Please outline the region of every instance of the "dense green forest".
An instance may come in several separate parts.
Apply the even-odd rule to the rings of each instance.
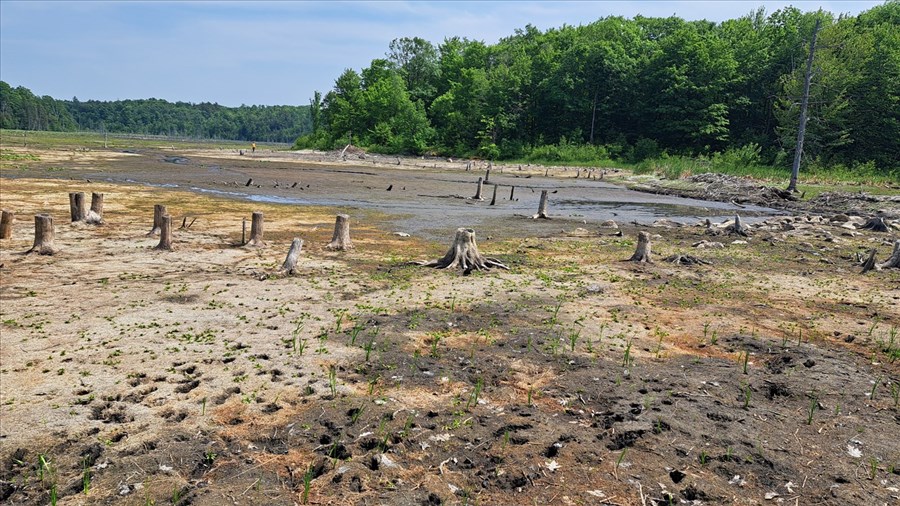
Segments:
[[[796,138],[806,59],[816,18],[821,19],[810,98],[810,112],[804,154],[806,163],[900,176],[900,2],[893,0],[853,17],[788,8],[766,15],[762,9],[737,19],[717,23],[676,18],[608,17],[579,27],[567,26],[542,32],[529,25],[493,45],[457,37],[446,39],[438,46],[419,38],[394,39],[385,56],[359,72],[349,69],[338,77],[332,90],[311,100],[312,133],[297,140],[297,147],[335,148],[348,142],[386,152],[436,153],[510,159],[638,161],[658,156],[723,157],[736,163],[790,166]]]
[[[195,138],[280,142],[292,143],[299,136],[311,131],[311,120],[307,106],[244,106],[232,108],[210,103],[195,104],[180,102],[173,103],[158,99],[107,101],[79,101],[76,97],[69,101],[57,100],[48,96],[38,97],[25,87],[14,88],[0,80],[0,128],[67,131],[82,130],[121,133],[164,135]]]

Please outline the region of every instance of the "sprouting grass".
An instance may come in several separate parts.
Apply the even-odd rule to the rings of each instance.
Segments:
[[[580,336],[580,330],[577,331],[571,332],[569,336],[570,346],[570,351],[573,352],[575,351],[575,347]]]
[[[466,410],[469,410],[471,406],[477,406],[478,399],[482,390],[483,386],[483,378],[478,378],[472,393],[469,398],[466,405]]]
[[[751,393],[750,385],[742,382],[742,391],[744,400],[743,409],[748,410],[750,404],[752,392]]]
[[[351,330],[351,340],[350,344],[351,346],[355,345],[355,340],[356,342],[357,337],[363,328],[363,326],[359,324],[356,324]]]
[[[809,404],[807,415],[807,419],[806,424],[811,425],[813,418],[815,413],[818,408],[818,395],[814,394],[811,399],[810,406]]]
[[[301,498],[301,504],[308,504],[312,478],[313,478],[313,468],[311,464],[307,469],[307,470],[303,477],[303,490]]]
[[[743,354],[743,374],[747,375],[748,373],[748,369],[749,353],[750,352],[745,350]]]
[[[633,358],[631,355],[631,349],[633,344],[633,340],[629,340],[625,348],[623,356],[622,367],[626,367],[630,366],[633,362]]]
[[[329,386],[331,394],[334,399],[336,396],[336,388],[337,384],[336,373],[336,364],[330,364],[328,368],[328,374]]]

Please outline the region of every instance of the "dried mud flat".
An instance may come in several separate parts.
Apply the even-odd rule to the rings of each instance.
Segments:
[[[622,237],[596,224],[549,223],[541,236],[480,241],[481,250],[512,268],[467,276],[408,265],[443,255],[453,232],[444,244],[393,235],[372,213],[351,212],[353,251],[327,252],[335,209],[250,203],[142,186],[3,177],[0,204],[18,215],[12,239],[0,242],[0,503],[9,504],[225,504],[896,504],[900,497],[900,334],[900,273],[893,269],[860,275],[856,257],[874,247],[883,260],[897,234],[854,230],[820,217],[775,218],[756,225],[749,240],[699,226],[621,224]],[[103,192],[106,203],[103,226],[67,223],[69,191]],[[174,252],[154,251],[159,238],[149,237],[153,203],[166,204],[179,225],[183,215],[198,218],[192,227],[174,231]],[[56,255],[23,255],[33,240],[30,217],[43,211],[56,217]],[[240,219],[257,210],[266,213],[266,248],[240,248]],[[280,265],[293,236],[306,240],[296,276],[266,277]],[[651,232],[655,264],[628,263],[639,229]],[[661,260],[674,253],[698,256],[710,265],[676,266]],[[716,250],[692,247],[702,241],[722,243]]]

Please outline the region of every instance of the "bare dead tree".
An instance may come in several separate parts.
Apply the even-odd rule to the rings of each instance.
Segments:
[[[25,253],[37,253],[41,255],[52,255],[57,251],[54,245],[54,227],[52,217],[48,214],[39,214],[35,216],[34,242],[32,248]]]
[[[807,111],[809,99],[809,94],[812,76],[812,68],[816,46],[817,35],[820,28],[821,18],[817,16],[811,40],[804,81],[804,90],[801,105],[797,139],[791,176],[787,191],[796,192],[805,133],[808,116]]]
[[[153,224],[152,229],[148,232],[147,236],[152,236],[160,233],[162,224],[162,220],[163,216],[168,215],[167,206],[159,204],[154,204],[154,211]]]
[[[171,215],[166,214],[161,217],[160,228],[160,240],[155,249],[160,250],[169,251],[173,250],[172,239],[172,224]]]
[[[474,270],[488,270],[492,268],[510,269],[497,259],[486,257],[480,253],[475,238],[475,231],[471,229],[459,228],[456,232],[454,240],[444,257],[433,261],[419,262],[413,262],[418,265],[442,269],[461,268],[464,275],[468,275]]]
[[[629,259],[629,261],[644,263],[652,263],[650,236],[647,232],[642,231],[638,233],[638,241],[635,252]]]
[[[84,221],[86,216],[85,203],[85,196],[84,192],[70,192],[69,196],[71,223]]]
[[[14,212],[4,209],[0,215],[0,239],[10,239],[12,235],[12,227],[14,220]]]
[[[533,215],[531,219],[549,219],[547,212],[548,190],[542,190],[541,193],[538,211],[537,214]]]
[[[326,249],[344,251],[342,250],[352,249],[353,247],[350,236],[349,221],[349,216],[345,214],[338,214],[336,218],[333,236],[331,242],[326,247]]]

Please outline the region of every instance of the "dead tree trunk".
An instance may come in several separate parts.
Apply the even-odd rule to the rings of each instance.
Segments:
[[[103,217],[102,219],[103,210],[104,194],[100,193],[92,193],[91,207],[85,218],[85,222],[92,224],[103,224]]]
[[[876,250],[875,248],[871,249],[868,257],[866,261],[862,265],[862,269],[861,274],[865,274],[871,270],[878,268],[875,258]]]
[[[37,214],[35,218],[34,242],[32,247],[27,253],[35,252],[41,255],[53,255],[56,251],[54,244],[54,229],[52,217],[48,214]]]
[[[153,226],[151,230],[147,235],[152,236],[160,233],[162,224],[162,220],[163,216],[168,215],[167,209],[166,205],[156,204],[154,206],[154,211]]]
[[[264,217],[262,212],[252,212],[252,219],[250,237],[247,245],[254,247],[264,247],[265,245],[263,238],[263,227]]]
[[[547,212],[548,190],[542,190],[541,193],[538,211],[537,214],[533,215],[532,219],[549,219],[549,215],[548,217]]]
[[[472,270],[488,270],[494,267],[509,270],[509,268],[496,259],[483,256],[479,251],[475,239],[475,233],[473,229],[460,228],[456,230],[455,240],[443,258],[428,262],[413,262],[418,265],[440,269],[461,268],[464,275],[470,274]]]
[[[635,253],[629,259],[629,261],[645,263],[652,263],[650,237],[649,233],[643,231],[638,233],[638,241]]]
[[[477,183],[477,188],[475,196],[471,199],[476,200],[483,200],[482,194],[483,186],[483,182],[484,182],[483,178],[479,177]]]
[[[893,268],[900,268],[900,240],[895,240],[893,246],[893,250],[891,255],[887,261],[883,263],[878,265],[878,269]]]
[[[484,182],[489,182],[491,167],[489,166],[486,170],[486,174],[484,180]]]
[[[799,170],[802,154],[806,127],[808,118],[807,112],[812,74],[812,69],[816,47],[816,41],[821,21],[819,17],[817,17],[811,40],[804,81],[804,93],[801,101],[801,105],[797,139],[791,176],[788,187],[786,190],[790,192],[796,192],[799,174]]]
[[[160,226],[160,241],[154,249],[169,251],[173,250],[172,241],[172,224],[171,215],[166,214],[161,217]]]
[[[2,216],[0,216],[0,239],[10,239],[12,234],[12,226],[14,219],[14,212],[7,210],[2,210]]]
[[[303,240],[299,238],[294,238],[288,252],[285,260],[279,272],[284,275],[290,275],[294,274],[301,250],[302,250]]]
[[[331,242],[326,247],[326,249],[344,251],[342,250],[352,249],[353,247],[350,236],[349,223],[349,216],[345,214],[337,214],[336,219],[333,236]]]
[[[744,226],[741,220],[739,215],[735,215],[735,222],[726,229],[730,233],[736,234],[745,237],[749,237],[749,229]]]
[[[496,203],[497,197],[498,185],[494,184],[493,194],[492,199],[489,205],[493,207]]]
[[[70,210],[71,221],[72,223],[84,221],[86,214],[84,203],[84,198],[85,194],[82,192],[69,192]]]
[[[515,186],[511,186],[509,198],[510,201],[513,201],[514,199]]]

